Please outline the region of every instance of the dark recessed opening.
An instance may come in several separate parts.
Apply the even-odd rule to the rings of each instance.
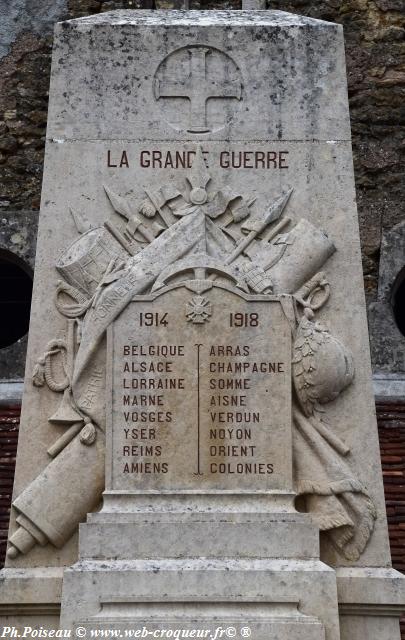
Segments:
[[[0,314],[1,320],[0,343],[0,348],[5,348],[15,343],[28,332],[29,324],[31,299],[32,295],[32,281],[31,270],[21,259],[10,252],[6,251],[0,251]]]
[[[395,321],[398,328],[404,337],[405,335],[405,266],[397,276],[392,291],[392,305]]]

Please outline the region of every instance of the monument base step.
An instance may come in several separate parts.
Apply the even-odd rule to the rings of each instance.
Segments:
[[[351,640],[355,638],[367,638],[367,640],[400,640],[401,636],[398,621],[404,611],[404,603],[403,599],[405,578],[402,574],[391,568],[357,567],[336,569],[341,633],[341,640]]]
[[[50,629],[55,629],[59,627],[63,572],[63,567],[14,569],[7,568],[0,571],[0,624],[3,628],[3,632],[6,627],[14,628],[20,634],[27,626],[37,630],[40,626]]]
[[[205,561],[217,586],[215,593],[208,597],[209,582],[200,580],[204,561],[171,561],[171,568],[161,562],[81,562],[66,570],[63,589],[64,613],[60,621],[60,608],[62,588],[62,568],[3,569],[0,573],[0,621],[3,626],[13,627],[21,633],[25,627],[57,629],[64,628],[70,618],[71,624],[88,628],[134,629],[148,629],[196,629],[208,629],[209,622],[213,620],[213,636],[218,628],[216,640],[226,640],[228,627],[236,627],[236,638],[243,638],[249,626],[252,638],[283,638],[283,632],[292,640],[300,633],[299,640],[313,640],[335,638],[342,640],[401,640],[398,621],[403,611],[402,597],[404,576],[391,568],[338,568],[336,572],[340,627],[340,635],[324,626],[322,611],[314,615],[314,608],[308,601],[314,594],[313,584],[308,594],[308,582],[317,581],[326,565],[318,562],[254,562],[246,575],[249,597],[241,596],[243,582],[240,572],[246,570],[246,562],[229,561],[227,570],[222,561]],[[292,581],[297,578],[296,572],[305,566],[305,590],[298,603],[291,596]],[[74,601],[73,592],[80,584],[80,616],[76,620],[71,610]],[[163,574],[160,591],[148,593],[145,586],[150,575],[154,577],[153,588],[157,585],[156,577]],[[114,583],[107,589],[106,575],[111,565],[115,572]],[[330,591],[330,577],[335,572],[326,566],[327,573],[322,576],[322,585],[326,583]],[[224,572],[237,572],[237,576],[225,578],[223,590],[218,588]],[[176,590],[164,593],[162,588],[169,580],[176,583]],[[280,569],[285,565],[288,578],[281,590]],[[94,585],[97,598],[91,590],[91,580],[96,577]],[[114,595],[114,590],[119,578],[123,583]],[[328,613],[332,602],[324,603]],[[142,581],[135,584],[134,575]],[[132,579],[132,587],[124,594]]]
[[[318,560],[199,558],[195,559],[167,559],[120,561],[80,561],[65,571],[63,588],[61,622],[62,627],[75,629],[81,626],[91,628],[110,628],[114,625],[121,630],[146,628],[152,630],[163,625],[165,629],[183,628],[184,624],[190,628],[211,629],[213,636],[206,636],[213,640],[217,627],[234,627],[241,638],[240,628],[250,627],[253,638],[284,638],[306,640],[340,640],[335,571]]]
[[[85,559],[105,559],[130,560],[135,557],[139,558],[239,557],[244,558],[272,558],[276,557],[310,559],[319,557],[319,532],[308,515],[298,513],[286,514],[218,512],[160,513],[100,513],[88,515],[88,522],[80,526],[80,558]]]
[[[252,637],[256,640],[267,640],[271,638],[295,640],[325,640],[324,626],[317,618],[304,615],[299,611],[297,602],[256,603],[252,602],[234,603],[169,603],[165,605],[119,601],[103,605],[98,615],[77,621],[89,636],[92,630],[113,630],[120,634],[139,631],[138,637],[189,638],[207,638],[214,640],[221,638],[245,638]]]

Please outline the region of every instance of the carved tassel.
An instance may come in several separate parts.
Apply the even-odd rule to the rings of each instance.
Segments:
[[[32,376],[32,381],[35,387],[40,387],[44,386],[45,382],[45,360],[42,356],[37,362],[34,368]]]

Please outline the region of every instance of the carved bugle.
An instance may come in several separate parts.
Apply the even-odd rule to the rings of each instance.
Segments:
[[[323,231],[304,219],[301,219],[280,244],[280,249],[285,242],[285,249],[282,253],[281,258],[267,272],[273,282],[273,293],[294,293],[317,273],[336,249],[334,245]]]
[[[11,537],[7,554],[8,558],[14,558],[20,553],[25,554],[38,543],[43,546],[49,542],[60,549],[71,536],[80,522],[84,520],[87,514],[97,506],[104,488],[104,450],[105,436],[99,430],[96,441],[90,446],[83,444],[78,436],[32,481],[16,499],[12,504],[18,513],[17,522],[19,527]]]

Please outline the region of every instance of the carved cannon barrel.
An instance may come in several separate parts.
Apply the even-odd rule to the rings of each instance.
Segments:
[[[330,256],[335,252],[336,248],[324,231],[318,228],[306,220],[301,219],[285,239],[285,249],[279,261],[267,271],[273,283],[273,293],[295,293],[299,288],[319,271]],[[280,244],[281,250],[284,245]]]

